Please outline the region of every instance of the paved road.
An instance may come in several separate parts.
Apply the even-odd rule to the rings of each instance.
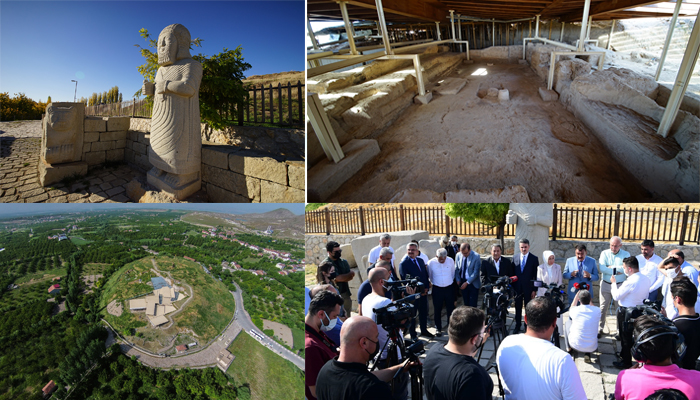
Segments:
[[[237,291],[233,293],[236,303],[236,314],[232,322],[219,338],[201,351],[181,356],[162,357],[144,352],[128,343],[119,342],[123,353],[130,357],[134,356],[143,363],[151,367],[168,369],[175,368],[201,368],[215,365],[217,357],[222,350],[228,348],[234,338],[243,330],[250,332],[254,331],[262,337],[261,343],[284,358],[292,362],[303,371],[305,364],[303,359],[280,345],[272,339],[262,334],[252,322],[249,315],[244,308],[240,287],[236,285]],[[114,333],[110,329],[107,344],[108,348],[115,340]]]

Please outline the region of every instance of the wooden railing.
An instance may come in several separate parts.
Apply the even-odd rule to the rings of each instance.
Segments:
[[[700,244],[700,210],[690,210],[689,205],[672,208],[622,208],[619,204],[615,207],[587,208],[568,207],[564,205],[554,204],[553,223],[550,232],[552,240],[563,239],[572,239],[606,241],[613,236],[618,236],[627,241],[640,241],[646,239],[662,242],[674,242],[682,245],[688,242]],[[449,218],[442,207],[404,207],[400,205],[398,208],[376,208],[366,209],[362,207],[351,210],[328,210],[307,211],[305,215],[306,234],[357,234],[361,235],[406,230],[426,230],[432,235],[452,235],[497,238],[497,228],[474,222],[468,223],[458,218]],[[505,225],[505,237],[514,237],[515,225]]]

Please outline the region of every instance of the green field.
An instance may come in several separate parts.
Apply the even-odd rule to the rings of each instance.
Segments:
[[[39,281],[49,281],[55,277],[64,277],[66,274],[66,268],[57,268],[51,270],[41,271],[23,276],[19,278],[15,281],[16,284],[21,285],[27,282],[34,280],[33,284]]]
[[[86,240],[81,237],[75,236],[70,236],[69,238],[73,244],[74,243],[77,246],[86,245],[84,244],[92,243],[92,241],[90,241]]]
[[[16,308],[24,305],[27,303],[34,301],[45,301],[53,296],[48,294],[47,290],[50,285],[50,282],[38,282],[40,283],[26,284],[17,289],[12,290],[3,294],[0,309],[5,309]]]
[[[293,337],[293,346],[295,350],[304,349],[305,345],[305,332],[302,330],[294,328],[291,328]]]
[[[101,263],[88,263],[83,266],[83,268],[82,275],[85,276],[90,275],[94,275],[103,274],[104,270],[109,266],[109,264]]]
[[[238,383],[250,385],[252,399],[256,400],[279,399],[300,399],[304,398],[303,372],[293,364],[262,345],[242,331],[228,349],[236,358],[226,372],[235,378]]]

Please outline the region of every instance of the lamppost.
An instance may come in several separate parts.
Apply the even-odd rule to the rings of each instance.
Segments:
[[[75,90],[74,98],[74,102],[76,102],[77,94],[77,87],[78,81],[76,80],[71,80],[71,82],[75,82],[76,83]]]

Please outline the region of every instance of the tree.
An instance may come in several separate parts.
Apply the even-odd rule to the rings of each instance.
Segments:
[[[505,220],[509,207],[509,203],[447,203],[445,207],[446,214],[452,218],[460,218],[466,222],[478,222],[488,226],[497,226],[497,238],[500,239],[501,246],[504,247],[504,232]]]
[[[242,55],[242,49],[240,45],[233,50],[223,49],[223,52],[210,57],[200,54],[191,57],[201,63],[203,68],[203,75],[199,93],[200,116],[203,121],[215,129],[221,129],[228,125],[228,114],[233,105],[244,105],[247,91],[243,86],[241,80],[245,78],[243,72],[251,68],[250,64],[245,62]],[[157,53],[137,45],[140,50],[142,56],[146,59],[146,63],[137,67],[138,71],[149,81],[153,82],[158,68],[158,58]],[[157,48],[157,42],[151,38],[146,28],[139,30],[140,35],[147,41],[150,48]],[[196,38],[190,43],[190,49],[194,46],[200,46],[202,39]],[[142,96],[141,88],[133,96],[138,97]]]
[[[48,104],[50,104],[52,102],[51,97],[52,96],[48,96],[47,103]]]

